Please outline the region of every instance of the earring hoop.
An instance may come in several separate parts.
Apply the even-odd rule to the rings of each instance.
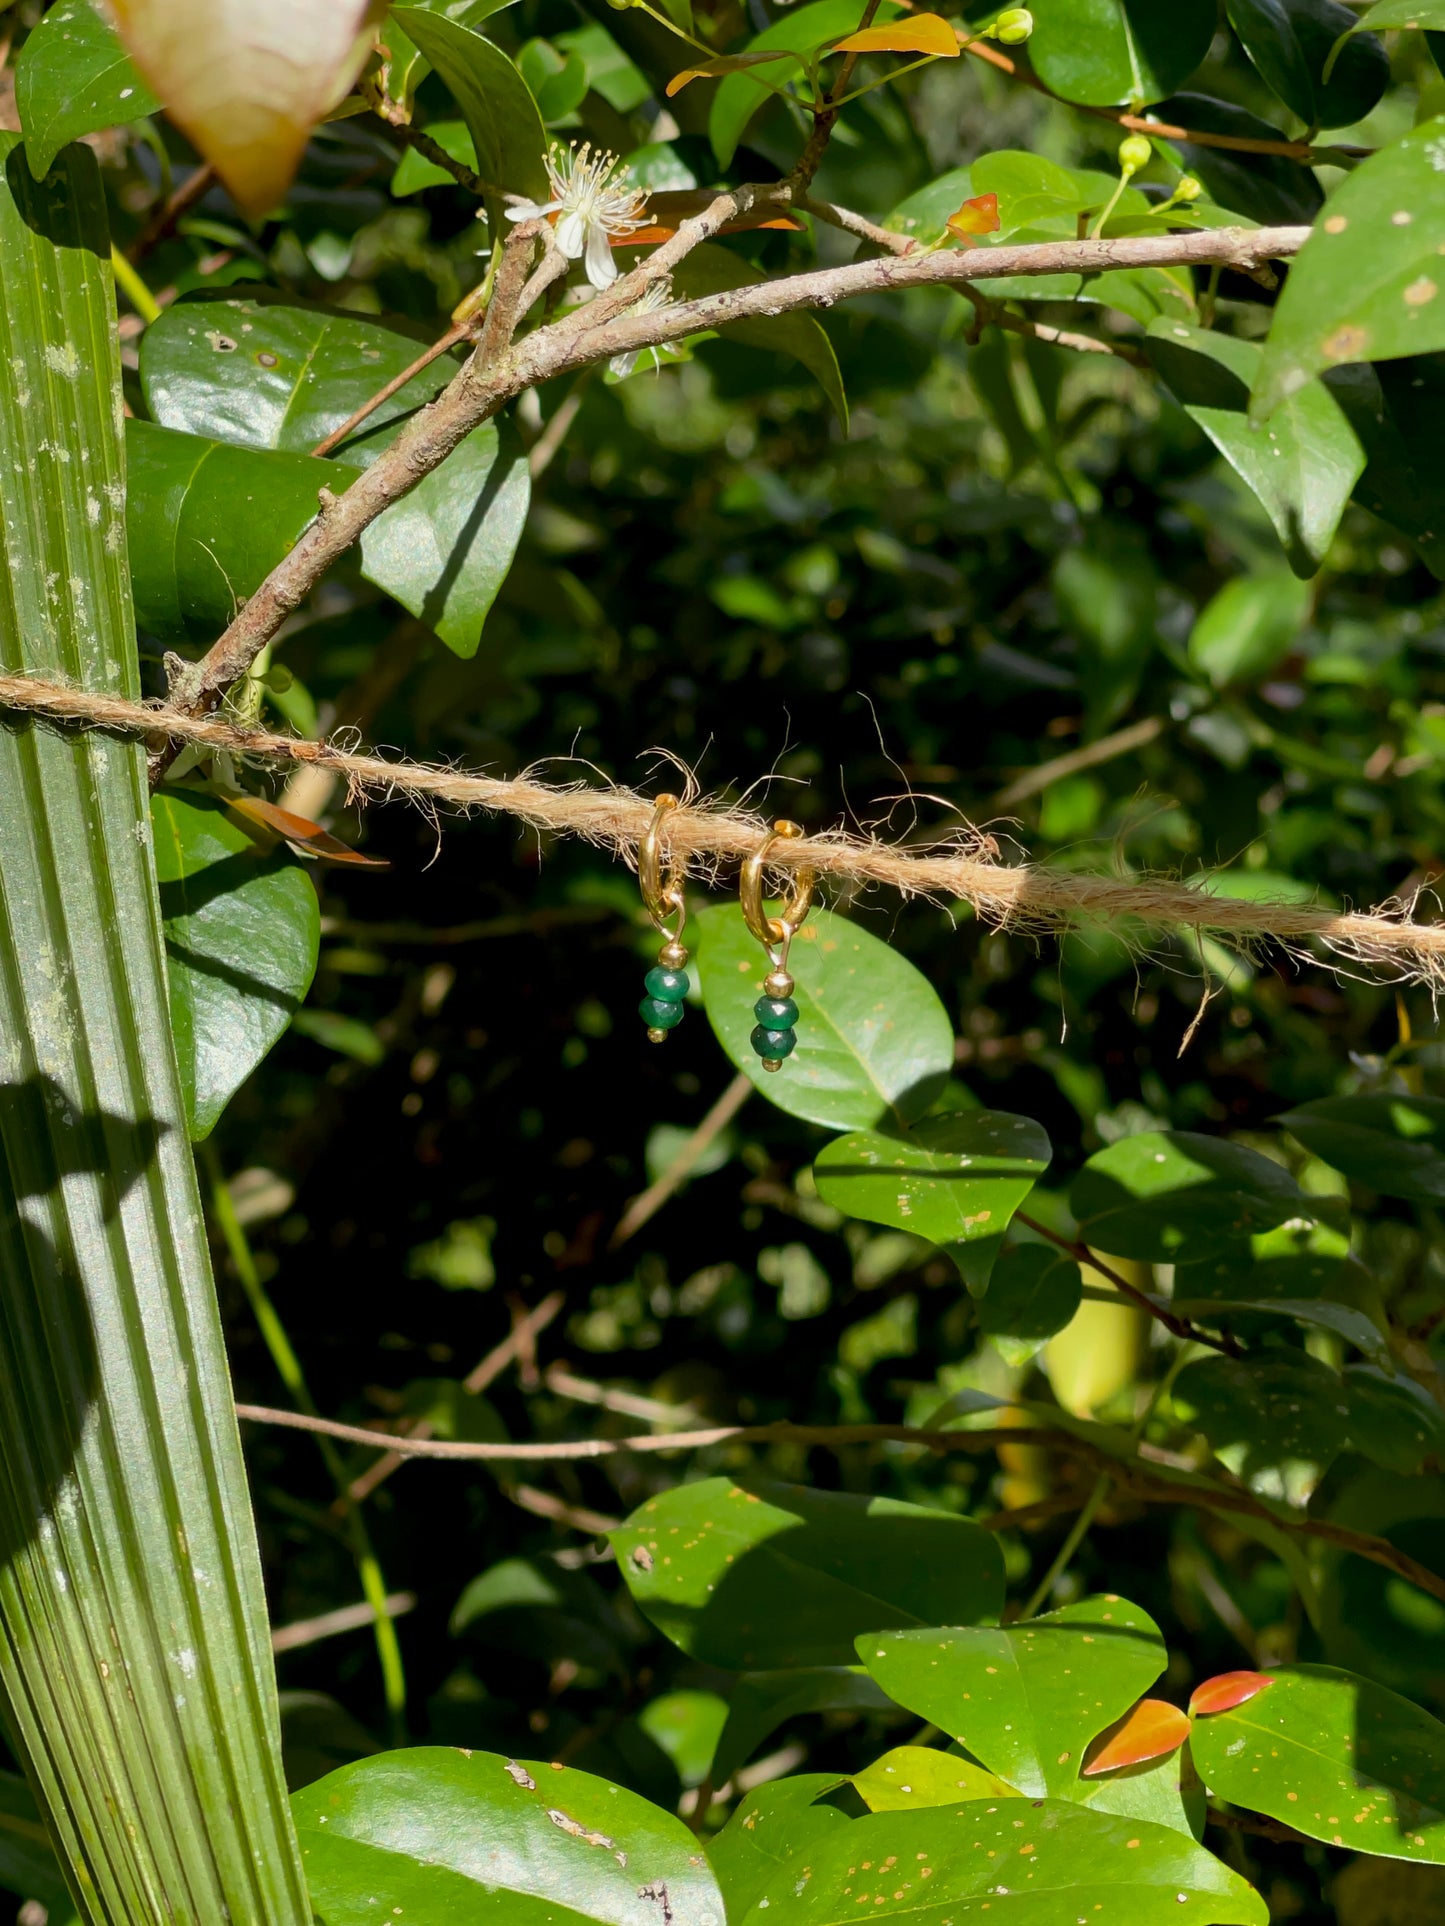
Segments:
[[[743,864],[740,880],[740,899],[745,922],[751,934],[762,944],[771,968],[753,1010],[758,1022],[749,1039],[765,1070],[776,1073],[796,1046],[795,1027],[799,1011],[791,996],[796,983],[787,966],[791,942],[807,916],[812,905],[816,874],[810,867],[793,870],[790,892],[778,916],[770,917],[764,908],[762,876],[775,841],[800,839],[804,833],[799,824],[779,818],[772,831]]]
[[[678,796],[664,792],[656,798],[652,818],[638,848],[638,884],[647,914],[664,940],[655,965],[645,976],[645,995],[638,1008],[652,1042],[660,1043],[682,1020],[690,983],[685,968],[690,953],[680,940],[687,918],[682,863],[671,859],[665,868],[662,847],[665,818],[680,805]],[[675,928],[669,929],[668,920],[676,916]]]

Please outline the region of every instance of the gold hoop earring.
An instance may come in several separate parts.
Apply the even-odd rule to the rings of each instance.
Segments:
[[[665,817],[680,805],[678,797],[666,792],[656,798],[653,817],[639,847],[638,866],[639,884],[644,905],[654,926],[665,939],[655,965],[645,977],[646,994],[638,1007],[651,1042],[659,1043],[682,1021],[690,985],[685,968],[690,953],[680,940],[687,916],[680,863],[669,862],[664,880],[661,844]],[[674,929],[668,929],[668,918],[677,917]]]
[[[803,868],[794,871],[790,896],[777,917],[767,916],[763,900],[763,872],[774,841],[799,839],[805,833],[797,823],[778,819],[772,831],[743,864],[740,882],[741,906],[748,929],[762,945],[771,965],[761,996],[753,1006],[758,1025],[751,1032],[750,1043],[766,1071],[777,1072],[796,1046],[795,1026],[800,1012],[792,997],[795,981],[787,966],[791,941],[807,916],[812,903],[816,872]]]

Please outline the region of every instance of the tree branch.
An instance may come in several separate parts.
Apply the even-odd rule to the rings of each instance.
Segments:
[[[646,315],[626,312],[649,285],[767,190],[741,188],[719,197],[627,275],[576,312],[490,357],[488,336],[443,393],[412,417],[391,447],[321,512],[205,656],[177,679],[171,705],[192,716],[207,713],[317,584],[327,569],[381,513],[436,467],[471,431],[524,389],[622,353],[639,351],[737,321],[835,305],[845,299],[920,286],[956,286],[1008,276],[1103,272],[1111,269],[1219,263],[1244,268],[1297,252],[1311,233],[1307,227],[1208,230],[1178,234],[921,252],[822,269],[671,305]],[[502,338],[500,321],[490,332],[490,344]]]
[[[1109,1280],[1123,1297],[1156,1320],[1176,1338],[1205,1346],[1230,1355],[1238,1355],[1238,1347],[1230,1338],[1220,1339],[1214,1338],[1138,1289],[1105,1261],[1094,1254],[1082,1240],[1066,1238],[1021,1211],[1016,1211],[1015,1220],[1071,1256],[1081,1265],[1088,1266]]]

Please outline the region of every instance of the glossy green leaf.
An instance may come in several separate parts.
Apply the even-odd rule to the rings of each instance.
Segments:
[[[1440,298],[1445,276],[1445,199],[1439,188],[1445,168],[1445,116],[1426,122],[1364,162],[1340,184],[1292,267],[1278,303],[1253,390],[1252,414],[1265,419],[1318,373],[1341,364],[1423,354],[1445,348],[1445,299]]]
[[[160,639],[203,638],[224,627],[315,517],[320,483],[346,471],[287,454],[233,446],[132,419],[126,423],[127,468],[126,521],[137,621]]]
[[[1403,29],[1445,30],[1445,0],[1377,0],[1357,19],[1359,28],[1376,30]]]
[[[61,146],[104,128],[129,123],[158,111],[161,104],[141,80],[115,32],[86,0],[61,0],[41,17],[24,42],[15,68],[15,96],[30,166],[37,179],[45,176]]]
[[[1311,1253],[1259,1259],[1246,1245],[1239,1245],[1219,1256],[1175,1265],[1172,1304],[1180,1314],[1205,1324],[1250,1332],[1265,1319],[1288,1317],[1302,1324],[1330,1330],[1379,1362],[1389,1357],[1388,1323],[1377,1285],[1353,1257]]]
[[[1139,1819],[1180,1832],[1195,1840],[1202,1839],[1206,1820],[1205,1791],[1193,1772],[1186,1747],[1138,1766],[1080,1782],[1081,1801],[1095,1811]]]
[[[280,850],[267,858],[218,801],[204,794],[162,789],[152,800],[151,819],[167,951],[171,1017],[191,1137],[205,1138],[232,1095],[283,1033],[309,987],[319,954],[319,913],[315,888],[303,869]]]
[[[1263,352],[1257,344],[1176,321],[1158,321],[1150,325],[1147,346],[1151,361],[1187,411],[1262,503],[1297,576],[1312,577],[1324,558],[1365,461],[1365,452],[1335,393],[1317,379],[1298,389],[1263,425],[1251,425],[1247,406]],[[1203,666],[1216,683],[1252,674],[1289,622],[1289,601],[1282,585],[1254,593],[1255,609],[1230,613],[1254,634],[1231,647],[1227,624]],[[1303,599],[1296,597],[1295,627],[1302,615]]]
[[[853,1776],[852,1782],[871,1811],[896,1811],[952,1804],[975,1799],[1022,1798],[1018,1789],[954,1753],[909,1744],[890,1751]]]
[[[1149,104],[1173,92],[1190,76],[1208,52],[1215,28],[1216,10],[1212,0],[1173,0],[1165,7],[1148,0],[1034,0],[1034,30],[1027,47],[1032,67],[1046,86],[1066,100],[1086,105]]]
[[[960,1740],[982,1765],[1031,1798],[1089,1796],[1078,1777],[1088,1743],[1130,1708],[1163,1671],[1167,1654],[1157,1627],[1141,1609],[1113,1595],[1086,1598],[1022,1625],[1005,1628],[978,1626],[894,1632],[885,1637],[857,1639],[858,1656],[891,1697]]]
[[[1256,69],[1285,104],[1310,127],[1335,128],[1348,126],[1367,115],[1380,99],[1389,81],[1389,64],[1381,44],[1371,36],[1362,38],[1352,33],[1358,16],[1335,0],[1225,0],[1228,18]],[[1327,83],[1322,72],[1342,35],[1351,35],[1336,57]]]
[[[809,56],[829,46],[858,25],[861,10],[858,0],[813,0],[810,4],[785,14],[734,52],[782,49]],[[742,135],[755,112],[772,98],[771,91],[746,71],[728,75],[719,85],[710,109],[709,132],[717,162],[725,168],[730,164]],[[894,0],[884,0],[874,17],[878,25],[899,18],[905,9]]]
[[[1332,1667],[1304,1665],[1275,1672],[1269,1689],[1232,1710],[1195,1720],[1190,1747],[1200,1776],[1214,1795],[1282,1821],[1315,1839],[1386,1857],[1445,1863],[1445,1726],[1411,1702],[1380,1685]]]
[[[1010,1114],[979,1110],[951,1116],[926,1117],[906,1133],[853,1132],[837,1138],[819,1154],[813,1170],[822,1199],[851,1216],[912,1232],[950,1250],[971,1288],[981,1296],[1008,1223],[1050,1161],[1052,1152],[1046,1135],[1037,1122]]]
[[[1324,193],[1311,169],[1283,156],[1225,149],[1196,142],[1171,142],[1185,169],[1199,179],[1215,204],[1263,225],[1310,224],[1324,201]],[[1201,132],[1273,142],[1287,137],[1285,131],[1234,103],[1186,91],[1158,104],[1159,118]]]
[[[259,1920],[295,1926],[310,1918],[285,1797],[266,1612],[231,1388],[171,1038],[142,744],[97,732],[69,732],[34,719],[0,731],[1,1032],[7,1041],[0,1107],[0,1263],[7,1305],[0,1333],[0,1681],[9,1743],[21,1761],[89,1926],[154,1926],[158,1918]],[[0,132],[0,447],[7,497],[0,529],[0,666],[136,702],[141,695],[122,531],[121,376],[103,189],[93,154],[70,145],[41,185],[34,182],[17,136]]]
[[[496,1916],[528,1926],[581,1918],[619,1926],[659,1926],[657,1890],[665,1887],[674,1917],[704,1926],[723,1926],[723,1897],[696,1841],[681,1820],[632,1792],[577,1769],[450,1747],[427,1747],[385,1753],[343,1767],[292,1796],[309,1889],[319,1926],[370,1926],[395,1914],[434,1926],[474,1926],[478,1920]]]
[[[1038,1353],[1052,1336],[1069,1323],[1081,1303],[1082,1279],[1078,1261],[1044,1244],[1019,1244],[1004,1252],[994,1265],[986,1293],[976,1307],[979,1327],[1008,1364],[1019,1367]]]
[[[1403,1374],[1391,1377],[1368,1365],[1353,1365],[1342,1374],[1349,1404],[1350,1445],[1381,1467],[1401,1477],[1414,1476],[1425,1460],[1445,1458],[1445,1413],[1424,1388]]]
[[[544,162],[548,139],[537,105],[516,66],[495,45],[467,26],[417,5],[393,6],[390,15],[429,62],[456,100],[472,134],[480,174],[497,191],[518,193],[543,201],[550,198]]]
[[[1410,537],[1426,565],[1438,579],[1445,579],[1445,478],[1436,455],[1445,435],[1445,356],[1435,354],[1339,368],[1324,377],[1347,414],[1366,452],[1366,466],[1353,498]]]
[[[163,427],[253,448],[308,453],[372,395],[411,365],[430,343],[424,332],[314,304],[268,289],[184,299],[166,308],[140,339],[141,388],[152,420]],[[395,424],[439,393],[458,368],[454,357],[444,355],[419,373],[370,415],[356,440],[370,446],[388,424]]]
[[[779,352],[796,359],[815,376],[835,411],[846,435],[848,422],[848,407],[835,350],[825,331],[811,315],[791,314],[734,323],[721,330],[724,336],[760,350]],[[693,249],[674,269],[673,284],[677,299],[690,300],[755,284],[767,278],[727,249],[705,243]]]
[[[1175,1380],[1173,1400],[1235,1473],[1253,1488],[1272,1496],[1295,1497],[1296,1465],[1319,1475],[1345,1447],[1349,1434],[1350,1405],[1348,1392],[1337,1374],[1303,1352],[1274,1351],[1240,1358],[1213,1356],[1187,1364]]]
[[[1356,1182],[1387,1195],[1429,1203],[1445,1202],[1445,1099],[1380,1093],[1316,1100],[1283,1114],[1278,1120],[1315,1155]]]
[[[796,978],[797,1047],[778,1073],[765,1072],[749,1040],[756,1021],[753,1010],[769,965],[736,904],[706,908],[700,916],[699,962],[707,1015],[727,1055],[773,1103],[790,1114],[840,1129],[907,1124],[925,1115],[941,1090],[953,1063],[953,1030],[940,999],[920,972],[882,939],[835,913],[815,909],[794,938],[788,966]]]
[[[851,1664],[857,1634],[876,1628],[996,1618],[1003,1601],[1002,1559],[993,1537],[954,1515],[898,1501],[763,1482],[746,1489],[725,1478],[711,1478],[670,1490],[649,1501],[609,1535],[631,1594],[648,1618],[695,1659],[736,1671]]]
[[[1269,1915],[1263,1899],[1214,1856],[1177,1831],[1063,1802],[972,1801],[959,1807],[868,1815],[810,1852],[806,1880],[787,1867],[748,1917],[748,1926],[837,1926],[863,1916],[929,1926],[990,1915],[1045,1926],[1073,1926],[1077,1920],[1109,1922],[1109,1926],[1170,1926],[1192,1919],[1200,1926],[1266,1926]]]
[[[740,1922],[800,1855],[810,1855],[832,1833],[850,1822],[837,1806],[816,1803],[840,1782],[838,1774],[800,1774],[769,1783],[743,1796],[724,1827],[707,1845],[707,1852],[725,1900],[728,1921]]]
[[[1299,578],[1279,571],[1233,578],[1203,607],[1190,633],[1187,650],[1190,661],[1218,688],[1241,682],[1255,683],[1266,677],[1289,653],[1304,624],[1309,606],[1309,592]]]
[[[868,1674],[856,1666],[828,1666],[742,1674],[729,1691],[729,1713],[713,1762],[713,1780],[720,1785],[748,1762],[772,1734],[789,1721],[810,1714],[833,1711],[887,1711],[893,1703]]]
[[[1089,1158],[1072,1188],[1071,1208],[1085,1242],[1106,1253],[1149,1261],[1172,1261],[1180,1255],[1198,1261],[1298,1216],[1309,1220],[1316,1215],[1314,1201],[1301,1192],[1286,1169],[1244,1146],[1192,1132],[1149,1132],[1124,1139]]]
[[[729,1713],[729,1703],[714,1692],[678,1689],[651,1700],[638,1715],[639,1725],[671,1760],[684,1786],[699,1786],[707,1776],[720,1737]]]

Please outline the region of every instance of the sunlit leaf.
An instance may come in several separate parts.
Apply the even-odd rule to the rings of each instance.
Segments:
[[[997,194],[991,192],[966,199],[954,214],[950,215],[945,224],[948,230],[961,238],[997,232],[1000,226]]]
[[[695,79],[717,77],[746,70],[751,67],[785,59],[797,61],[800,56],[785,49],[757,50],[722,56],[698,64],[681,71],[668,82],[665,92],[670,99]]]
[[[211,8],[200,32],[193,0],[112,0],[121,36],[141,75],[200,152],[213,165],[244,212],[256,217],[269,213],[283,199],[312,127],[341,99],[365,58],[374,27],[386,10],[382,0],[310,0],[301,8],[292,0],[236,0]]]
[[[860,1666],[793,1666],[780,1670],[742,1673],[729,1689],[729,1713],[713,1762],[713,1779],[720,1784],[746,1764],[779,1727],[798,1717],[821,1712],[876,1712],[892,1710],[893,1702]]]
[[[1217,1675],[1202,1682],[1191,1695],[1188,1710],[1191,1716],[1203,1717],[1230,1710],[1257,1696],[1272,1684],[1274,1675],[1244,1670]]]
[[[861,0],[816,0],[785,13],[749,42],[743,53],[781,49],[805,56],[818,52],[857,25]],[[709,115],[709,133],[719,166],[727,167],[752,116],[772,97],[768,89],[746,72],[738,71],[723,77],[712,102]],[[879,25],[897,19],[905,9],[895,0],[882,0],[877,17]]]
[[[1187,79],[1208,53],[1218,14],[1213,0],[1171,0],[1161,7],[1156,0],[1030,0],[1035,26],[1027,47],[1031,66],[1046,86],[1066,100],[1088,105],[1149,104],[1171,93]]]
[[[872,53],[895,52],[927,54],[948,58],[958,57],[962,52],[954,25],[937,14],[918,13],[892,23],[870,26],[852,34],[835,45],[832,52]]]
[[[102,20],[88,0],[63,0],[44,13],[23,44],[15,69],[15,94],[29,162],[37,178],[44,176],[58,150],[68,142],[110,126],[132,122],[157,111],[161,103],[143,82],[113,29]]]
[[[536,103],[518,68],[496,45],[461,22],[417,5],[393,7],[390,17],[399,23],[455,97],[473,137],[479,173],[497,190],[524,194],[545,201],[549,196],[544,160],[548,137]]]
[[[954,1753],[909,1744],[888,1752],[853,1777],[853,1783],[871,1811],[891,1811],[954,1804],[976,1798],[1018,1798],[1024,1795],[998,1777]]]
[[[1081,1771],[1082,1777],[1094,1777],[1142,1764],[1177,1751],[1189,1734],[1189,1718],[1182,1710],[1166,1701],[1145,1698],[1137,1705],[1090,1749]]]
[[[748,1792],[738,1802],[725,1827],[707,1843],[706,1850],[726,1902],[728,1921],[741,1921],[791,1862],[815,1849],[829,1833],[849,1823],[839,1806],[818,1802],[841,1782],[837,1774],[809,1773],[789,1776]]]

